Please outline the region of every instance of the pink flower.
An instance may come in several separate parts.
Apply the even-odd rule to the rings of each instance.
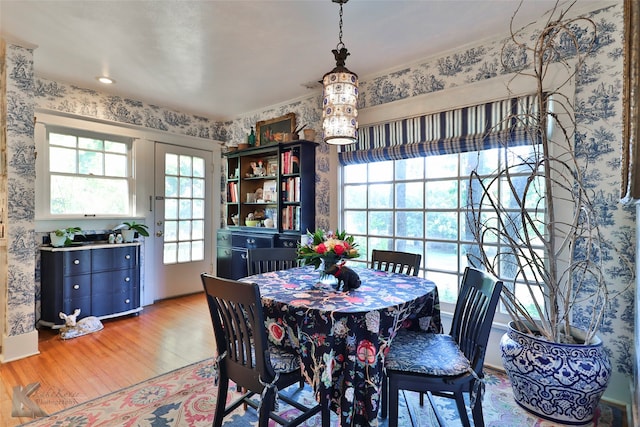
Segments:
[[[362,340],[358,345],[356,352],[357,357],[358,361],[366,365],[373,365],[376,361],[376,349],[374,345],[370,341],[366,340]]]
[[[339,243],[334,246],[334,251],[338,256],[342,255],[345,251],[345,247],[340,243]]]
[[[320,243],[316,248],[316,252],[320,254],[324,254],[327,250],[327,248],[325,244],[324,243]]]

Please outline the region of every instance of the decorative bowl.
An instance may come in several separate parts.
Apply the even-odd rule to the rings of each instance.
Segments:
[[[248,226],[252,227],[256,227],[259,225],[260,221],[258,220],[252,220],[246,219],[245,221],[245,225]]]

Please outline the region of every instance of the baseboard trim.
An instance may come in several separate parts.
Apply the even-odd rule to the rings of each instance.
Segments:
[[[31,332],[24,334],[9,336],[3,336],[2,347],[2,351],[0,354],[0,362],[5,363],[31,356],[39,354],[38,345],[38,330],[34,330]]]

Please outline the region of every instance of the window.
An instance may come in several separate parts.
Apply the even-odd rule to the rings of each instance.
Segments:
[[[98,216],[102,215],[125,216],[131,215],[132,185],[130,180],[131,160],[131,141],[126,138],[67,129],[47,128],[47,143],[49,186],[49,214],[53,216]]]
[[[528,157],[536,147],[536,133],[531,123],[503,119],[515,115],[522,117],[535,111],[535,97],[525,95],[451,110],[371,125],[360,129],[358,142],[350,146],[341,147],[339,155],[341,165],[341,210],[340,227],[356,237],[366,253],[358,262],[367,263],[374,248],[418,253],[422,255],[421,275],[437,283],[440,293],[440,300],[445,303],[456,303],[462,271],[469,264],[467,256],[477,253],[477,245],[467,219],[469,215],[470,175],[475,168],[482,178],[491,179],[500,168],[505,155]],[[523,293],[506,265],[499,275],[507,286],[515,286],[517,295]],[[508,192],[501,189],[502,183],[497,179],[491,190],[503,197],[511,197]],[[488,243],[497,253],[505,254],[498,241]],[[502,145],[505,140],[509,141],[509,148]],[[543,304],[542,294],[536,300]]]
[[[461,275],[468,263],[466,254],[474,250],[474,239],[467,223],[469,175],[479,164],[478,172],[483,176],[489,176],[500,167],[505,148],[495,148],[488,150],[358,164],[344,165],[341,169],[341,228],[354,235],[362,248],[363,256],[351,262],[369,263],[372,249],[396,250],[422,254],[421,276],[437,282],[441,301],[447,303],[456,303]],[[531,145],[511,147],[510,154],[524,156],[533,150]],[[495,242],[497,251],[500,242]],[[505,278],[510,275],[505,271]]]

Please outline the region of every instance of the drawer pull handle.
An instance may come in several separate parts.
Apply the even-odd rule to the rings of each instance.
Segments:
[[[130,302],[130,299],[126,299],[125,302],[127,304],[131,303]]]
[[[125,282],[129,282],[130,281],[130,277],[125,277],[124,281],[125,279]]]
[[[76,259],[72,262],[76,265],[80,264],[80,260]]]
[[[125,254],[125,259],[127,260],[131,259],[131,255],[127,254],[126,256]]]
[[[74,290],[78,290],[80,287],[80,285],[79,284],[75,284],[73,287]]]
[[[241,256],[242,259],[245,260],[247,259],[247,255],[246,253],[242,253]]]
[[[255,239],[251,238],[249,238],[245,240],[248,242],[246,243],[251,244],[255,244]]]

